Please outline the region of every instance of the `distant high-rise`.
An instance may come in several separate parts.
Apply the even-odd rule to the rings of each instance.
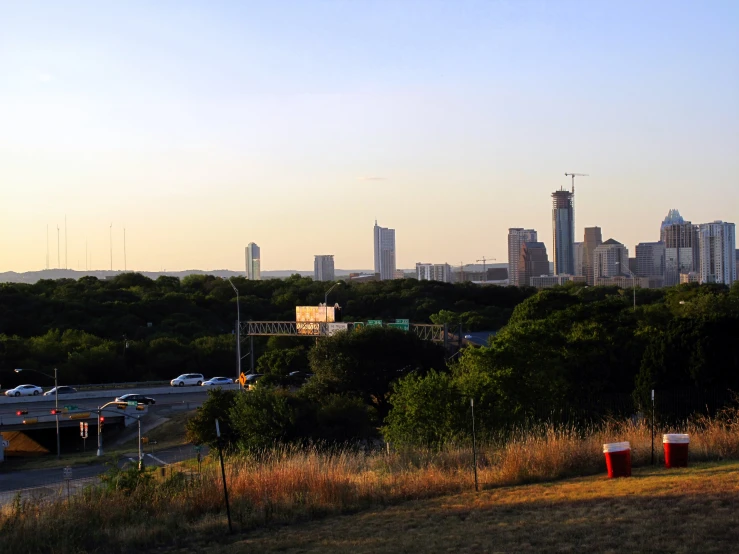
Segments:
[[[603,243],[602,237],[601,228],[596,226],[597,227],[586,227],[584,230],[583,263],[584,268],[583,273],[586,278],[586,283],[590,285],[594,285],[595,249]]]
[[[736,245],[735,224],[716,221],[712,223],[698,225],[700,283],[717,283],[732,285],[736,278]]]
[[[643,242],[636,245],[636,268],[635,275],[642,277],[664,277],[665,273],[665,244],[661,242]]]
[[[613,239],[609,239],[596,247],[594,253],[594,278],[596,286],[599,279],[607,278],[629,274],[629,261],[628,250],[619,242]]]
[[[508,239],[508,276],[509,284],[515,286],[519,285],[518,280],[519,273],[518,270],[521,247],[524,242],[538,242],[537,231],[532,229],[514,228],[509,228]]]
[[[549,261],[544,243],[538,242],[524,242],[521,247],[518,268],[518,286],[532,286],[531,278],[549,275]]]
[[[419,281],[424,280],[429,280],[440,281],[450,283],[452,280],[452,274],[450,265],[447,263],[442,264],[420,263],[416,263],[416,276]]]
[[[314,262],[314,281],[335,281],[334,255],[315,255]]]
[[[374,231],[374,268],[375,274],[378,274],[380,280],[390,280],[395,278],[396,264],[395,231],[394,229],[379,227],[375,220]]]
[[[585,276],[584,259],[584,242],[574,242],[574,276]]]
[[[260,257],[260,249],[258,245],[252,242],[246,247],[245,257],[246,259],[246,275],[248,280],[261,280]]]
[[[662,224],[660,230],[660,242],[665,243],[665,274],[664,285],[669,286],[678,284],[680,280],[679,274],[697,271],[699,262],[698,241],[698,228],[689,221],[685,221],[676,209],[671,209]]]
[[[573,205],[574,193],[561,189],[552,193],[552,211],[553,233],[554,255],[554,271],[556,275],[565,274],[574,275],[574,210]]]

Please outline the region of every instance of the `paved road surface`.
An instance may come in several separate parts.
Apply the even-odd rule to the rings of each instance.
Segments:
[[[11,499],[15,491],[37,487],[58,486],[64,483],[63,468],[53,468],[51,469],[21,470],[0,474],[0,504]],[[146,453],[144,462],[148,467],[162,466],[194,458],[198,456],[191,444]],[[72,479],[75,480],[95,477],[107,471],[108,467],[102,464],[96,464],[88,466],[76,466],[72,468]],[[121,467],[126,463],[137,463],[137,453],[133,450],[131,453],[120,457],[117,466]],[[207,454],[207,447],[203,447],[202,455]]]
[[[159,397],[152,395],[148,395],[156,400],[156,404],[149,406],[149,411],[155,411],[160,408],[190,402],[203,401],[206,396],[206,390],[195,390],[191,392],[174,395],[166,395]],[[15,416],[17,410],[24,409],[28,410],[30,414],[40,413],[47,414],[55,407],[54,399],[49,401],[41,401],[25,404],[0,405],[0,415]],[[72,400],[63,400],[60,396],[59,403],[60,408],[65,405],[69,404],[78,406],[80,410],[87,409],[94,410],[100,405],[115,400],[115,395],[108,398]]]

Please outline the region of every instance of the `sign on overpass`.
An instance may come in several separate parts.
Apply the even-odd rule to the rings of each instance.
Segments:
[[[241,334],[248,336],[330,336],[331,332],[330,323],[322,322],[308,323],[280,321],[249,321],[241,323]],[[449,336],[444,325],[420,324],[411,324],[407,319],[398,321],[386,325],[415,333],[420,339],[447,343]],[[350,331],[361,328],[366,323],[362,322],[345,322],[346,330]],[[383,320],[369,320],[366,325],[383,326]]]

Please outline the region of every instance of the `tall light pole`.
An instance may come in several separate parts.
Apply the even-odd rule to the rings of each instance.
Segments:
[[[329,289],[325,291],[324,299],[325,315],[324,319],[324,323],[327,324],[327,299],[329,294],[333,288],[334,288],[340,284],[340,281],[338,281],[332,285]]]
[[[57,458],[60,459],[60,432],[59,427],[58,392],[58,377],[57,379],[58,372],[57,368],[54,368],[54,373],[53,377],[49,374],[33,369],[29,369],[17,368],[14,371],[17,373],[21,373],[23,371],[30,371],[38,373],[50,378],[54,378],[55,389],[55,409],[56,431],[57,453]]]
[[[239,294],[238,290],[235,286],[230,278],[227,279],[229,283],[233,289],[236,295],[237,313],[236,340],[237,366],[237,381],[240,385],[241,367],[241,361],[240,338],[240,317]]]

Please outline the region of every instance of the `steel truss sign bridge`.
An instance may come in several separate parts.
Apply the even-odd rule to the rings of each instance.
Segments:
[[[360,322],[346,322],[342,323],[324,322],[299,322],[277,321],[249,321],[241,323],[240,334],[248,336],[296,336],[311,337],[330,336],[339,331],[350,331],[362,328],[367,325],[382,325],[382,322],[374,320],[368,323]],[[389,327],[399,328],[413,333],[423,340],[447,343],[449,339],[449,333],[446,325],[421,324],[411,324],[404,320],[403,322],[390,323],[384,324]]]

